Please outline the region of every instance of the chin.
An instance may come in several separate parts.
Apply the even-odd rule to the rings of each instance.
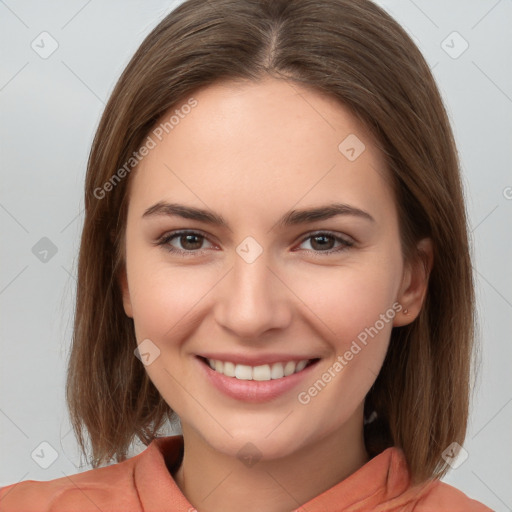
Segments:
[[[303,425],[292,431],[288,428],[277,427],[276,430],[259,428],[252,425],[242,426],[240,425],[236,428],[229,429],[231,436],[221,429],[213,433],[210,428],[205,432],[199,431],[200,435],[211,448],[230,457],[242,460],[253,460],[270,461],[290,456],[302,447],[306,439]],[[279,425],[281,419],[274,424]]]

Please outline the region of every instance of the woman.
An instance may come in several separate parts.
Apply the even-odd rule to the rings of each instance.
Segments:
[[[439,480],[455,460],[466,433],[473,338],[474,297],[465,213],[456,149],[447,116],[428,65],[405,31],[384,11],[370,1],[326,0],[321,1],[187,0],[166,17],[145,40],[122,75],[106,107],[91,150],[85,188],[86,214],[80,251],[75,325],[66,396],[81,449],[87,454],[85,432],[90,437],[94,470],[46,482],[25,481],[0,490],[3,510],[139,510],[222,511],[491,510]],[[183,435],[157,437],[165,422],[179,418]],[[136,437],[149,446],[144,452],[127,460],[127,450]]]

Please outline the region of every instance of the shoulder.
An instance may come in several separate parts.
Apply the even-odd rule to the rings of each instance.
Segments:
[[[390,447],[375,458],[376,462],[380,456],[381,460],[385,461],[383,455],[388,454],[388,461],[382,464],[380,469],[386,474],[381,499],[377,506],[373,507],[372,512],[494,512],[491,508],[471,498],[458,489],[438,479],[432,479],[413,485],[404,453],[399,447]]]
[[[493,512],[491,508],[471,498],[458,489],[442,481],[436,480],[426,485],[422,486],[418,494],[411,511],[418,512],[439,512],[443,511],[456,512]],[[414,491],[415,487],[410,490]]]
[[[140,503],[133,480],[134,466],[134,460],[138,457],[134,457],[123,462],[47,481],[28,480],[6,486],[0,489],[0,509],[4,512],[22,511],[27,512],[64,512],[78,511],[83,512],[103,510],[142,510],[134,507]]]

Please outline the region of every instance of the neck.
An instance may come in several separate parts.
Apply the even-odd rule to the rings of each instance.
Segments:
[[[216,450],[211,446],[195,431],[183,424],[183,433],[185,448],[182,464],[173,476],[179,488],[191,504],[199,510],[206,512],[237,512],[241,510],[252,512],[264,510],[268,512],[287,512],[292,511],[343,480],[363,466],[369,459],[364,445],[362,416],[350,420],[341,430],[328,435],[315,443],[306,445],[298,452],[282,458],[273,460],[261,460],[253,465],[245,465],[238,458],[234,458]]]

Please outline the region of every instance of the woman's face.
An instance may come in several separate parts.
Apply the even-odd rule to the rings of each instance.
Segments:
[[[195,107],[182,109],[167,134],[161,128],[149,133],[156,146],[151,148],[132,176],[126,232],[126,275],[122,279],[125,312],[134,319],[136,336],[151,380],[184,425],[217,450],[234,456],[249,441],[267,459],[289,455],[328,436],[362,430],[362,405],[383,363],[393,325],[403,324],[414,315],[406,302],[410,276],[401,254],[397,212],[382,157],[363,125],[340,104],[318,93],[283,81],[268,79],[259,83],[217,84],[194,93]],[[211,369],[205,358],[222,362],[212,363],[219,371]],[[411,311],[405,319],[400,302]],[[292,364],[305,360],[315,363],[308,366]],[[176,231],[194,232],[176,236]]]

